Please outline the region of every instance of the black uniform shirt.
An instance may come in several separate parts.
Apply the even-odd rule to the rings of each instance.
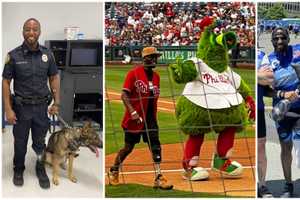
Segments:
[[[58,71],[52,52],[45,47],[39,44],[37,51],[31,51],[25,43],[24,43],[15,49],[8,53],[5,66],[2,74],[3,78],[11,80],[13,78],[14,92],[15,94],[24,98],[42,98],[47,96],[50,92],[47,84],[48,82],[48,77],[55,75],[59,72]]]

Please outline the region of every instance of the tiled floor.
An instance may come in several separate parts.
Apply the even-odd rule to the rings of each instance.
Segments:
[[[3,197],[29,197],[48,198],[53,197],[72,198],[76,197],[97,198],[103,197],[102,190],[103,186],[102,163],[103,162],[102,155],[102,149],[100,150],[98,159],[88,148],[81,148],[79,152],[80,155],[74,160],[74,175],[78,178],[78,183],[73,183],[66,178],[66,171],[62,170],[61,172],[60,185],[56,186],[51,183],[50,189],[45,190],[40,188],[35,173],[35,160],[36,162],[35,154],[31,146],[31,137],[29,138],[28,147],[26,158],[26,169],[24,173],[24,187],[15,187],[12,182],[13,170],[12,171],[13,148],[12,126],[8,126],[5,133],[3,133],[2,142],[2,191]],[[47,166],[47,172],[50,180],[52,176],[52,170]]]

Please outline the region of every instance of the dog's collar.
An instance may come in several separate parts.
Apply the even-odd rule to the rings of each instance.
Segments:
[[[79,145],[83,147],[89,146],[87,144],[86,145],[84,141],[86,140],[81,136],[78,140],[79,141]]]
[[[70,140],[66,141],[68,142],[68,147],[73,151],[77,151],[81,145],[81,141],[78,139],[73,139],[75,140]]]

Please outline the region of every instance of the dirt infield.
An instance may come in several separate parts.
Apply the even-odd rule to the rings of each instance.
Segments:
[[[233,159],[241,163],[245,168],[242,178],[236,179],[222,179],[219,173],[210,171],[210,177],[208,181],[191,182],[183,180],[181,176],[181,158],[183,154],[183,148],[182,144],[170,144],[162,145],[162,151],[163,163],[161,164],[164,174],[171,183],[174,184],[174,188],[178,190],[200,192],[221,193],[232,196],[255,196],[255,166],[255,142],[255,138],[243,138],[235,140]],[[146,147],[141,149],[135,149],[128,157],[125,161],[122,169],[123,173],[120,178],[122,183],[135,183],[145,185],[152,186],[154,178],[153,167],[149,150]],[[212,155],[216,146],[212,140],[204,142],[200,156],[199,166],[209,168],[210,166]],[[113,163],[116,154],[110,154],[105,158],[106,168],[106,172]],[[108,184],[107,176],[106,178],[106,184]],[[246,147],[249,147],[249,153],[248,151]]]
[[[175,103],[168,99],[160,98],[159,97],[158,104],[158,111],[169,112],[175,113]],[[121,94],[117,92],[111,90],[107,91],[106,92],[106,100],[107,98],[114,102],[117,102],[122,103],[121,98]]]
[[[223,179],[219,173],[209,170],[210,166],[211,160],[215,147],[214,141],[205,141],[202,147],[199,164],[200,167],[208,168],[210,175],[209,179],[204,181],[192,182],[183,180],[181,176],[182,168],[181,162],[183,153],[183,144],[179,143],[175,144],[166,144],[162,145],[162,152],[163,162],[161,166],[163,173],[174,186],[175,189],[185,191],[216,193],[224,194],[230,196],[236,196],[255,197],[255,188],[256,184],[255,179],[255,138],[243,138],[235,140],[234,149],[232,160],[236,160],[244,166],[244,172],[242,177],[237,179]],[[122,172],[123,172],[120,178],[121,183],[133,183],[151,186],[153,185],[154,176],[152,159],[148,148],[144,148],[140,149],[135,149],[127,158],[123,164]],[[160,98],[158,102],[158,110],[164,112],[174,113],[175,104],[168,99],[164,99]],[[112,101],[121,103],[120,94],[113,91],[107,91],[107,97]],[[105,160],[106,170],[107,171],[114,161],[116,154],[111,154],[106,156]],[[105,177],[106,184],[108,184],[107,176]]]

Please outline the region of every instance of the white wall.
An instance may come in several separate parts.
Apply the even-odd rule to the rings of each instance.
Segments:
[[[2,59],[4,63],[7,52],[22,44],[23,40],[22,31],[23,24],[27,19],[32,17],[38,19],[41,24],[41,31],[42,31],[39,42],[43,45],[45,40],[64,39],[64,27],[72,26],[76,26],[80,27],[80,32],[84,33],[86,39],[102,39],[103,31],[103,20],[102,13],[103,3],[90,2],[86,3],[20,3],[7,2],[2,4]]]

